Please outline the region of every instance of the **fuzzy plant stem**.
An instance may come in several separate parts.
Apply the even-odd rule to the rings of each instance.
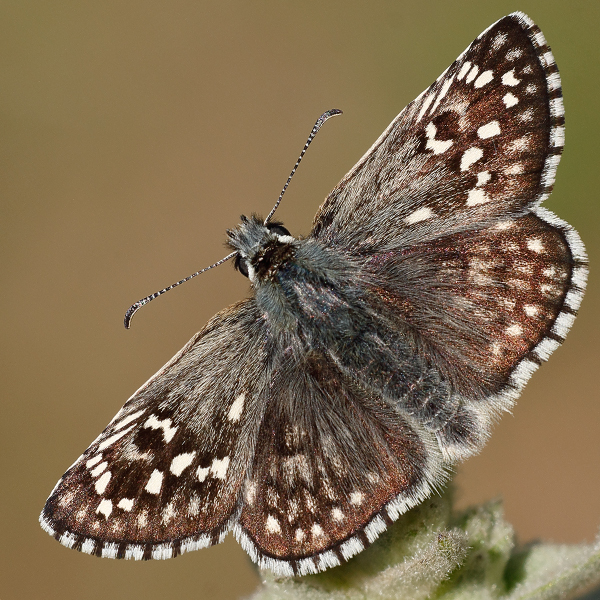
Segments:
[[[589,545],[560,545],[536,543],[521,547],[516,546],[513,528],[504,520],[501,500],[496,500],[456,514],[452,508],[452,490],[448,489],[441,497],[432,497],[402,517],[369,548],[346,564],[317,575],[294,578],[279,578],[267,572],[261,572],[262,585],[250,600],[423,600],[428,599],[461,600],[542,600],[571,598],[600,583],[600,539]]]

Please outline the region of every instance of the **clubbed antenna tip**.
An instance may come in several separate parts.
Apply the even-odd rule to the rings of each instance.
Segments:
[[[322,114],[316,121],[302,150],[299,157],[294,166],[284,186],[278,199],[273,208],[268,215],[264,222],[265,226],[270,221],[278,207],[288,186],[300,163],[309,146],[319,130],[326,121],[330,118],[337,115],[343,114],[341,110],[337,109],[331,109]]]

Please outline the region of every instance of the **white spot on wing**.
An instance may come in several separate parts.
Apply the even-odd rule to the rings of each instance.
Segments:
[[[129,441],[122,450],[122,458],[131,461],[131,462],[139,460],[141,461],[150,462],[153,457],[153,453],[149,451],[144,452],[140,452],[139,449],[133,442]]]
[[[524,167],[522,163],[512,163],[514,164],[510,165],[503,170],[504,174],[509,175],[516,175],[520,174],[524,172]]]
[[[495,229],[500,230],[506,230],[512,228],[514,225],[512,221],[500,221],[495,227]]]
[[[421,121],[420,120],[423,116],[427,110],[433,100],[434,95],[430,93],[424,101],[417,117],[417,121]]]
[[[222,459],[213,459],[210,469],[213,477],[220,479],[224,479],[229,465],[230,459],[228,455]]]
[[[121,499],[117,505],[117,507],[128,512],[132,511],[133,505],[133,499],[132,499],[125,498]]]
[[[453,80],[453,77],[451,77],[444,82],[434,104],[431,109],[432,114],[436,110],[440,102],[446,94]]]
[[[295,534],[295,540],[299,543],[303,541],[303,540],[306,536],[305,532],[300,528],[297,528]]]
[[[135,427],[135,425],[131,425],[130,427],[121,431],[120,432],[109,437],[98,446],[98,451],[102,451],[109,446],[125,435]]]
[[[528,135],[519,138],[515,140],[508,145],[508,150],[511,152],[520,152],[526,149],[529,143],[530,139]]]
[[[159,495],[162,485],[163,477],[163,473],[160,471],[155,469],[152,473],[150,478],[148,482],[145,487],[145,490],[149,493],[156,495]]]
[[[506,328],[506,334],[510,336],[515,337],[522,335],[523,331],[522,327],[518,324],[515,323]]]
[[[140,410],[133,413],[126,417],[114,427],[114,431],[121,429],[133,421],[142,414],[143,414],[144,410]]]
[[[243,410],[245,398],[245,394],[241,393],[235,400],[232,404],[228,414],[228,419],[233,422],[238,421],[241,416]]]
[[[465,61],[462,66],[457,76],[457,80],[462,80],[467,73],[470,69],[472,63],[469,61]]]
[[[505,57],[507,61],[512,61],[521,57],[522,55],[522,49],[518,48],[513,48],[507,52],[506,57]]]
[[[493,40],[491,44],[492,48],[495,50],[499,50],[506,41],[508,37],[507,33],[501,32],[496,35]]]
[[[304,454],[299,453],[282,460],[282,467],[285,476],[289,482],[294,482],[296,478],[300,477],[306,481],[309,486],[312,482],[312,473],[307,459]]]
[[[476,147],[472,147],[465,151],[461,159],[460,167],[461,171],[467,170],[473,164],[477,161],[482,158],[483,154],[483,150]]]
[[[89,469],[95,465],[102,460],[102,454],[98,454],[86,462],[86,467]]]
[[[268,504],[273,507],[278,507],[280,497],[276,490],[272,487],[268,486],[266,492],[266,498],[267,504]]]
[[[320,524],[316,523],[312,525],[311,531],[313,536],[315,537],[319,537],[324,536],[324,532]]]
[[[188,507],[187,514],[193,517],[199,515],[200,505],[200,498],[195,494],[193,494],[190,500]]]
[[[534,115],[534,111],[532,108],[528,108],[518,115],[519,120],[523,122],[527,122],[532,120]]]
[[[493,121],[489,123],[478,128],[477,133],[480,139],[485,139],[489,138],[500,134],[501,132],[500,127],[498,121]]]
[[[95,483],[95,489],[98,494],[101,495],[103,494],[110,480],[111,476],[111,472],[107,470]]]
[[[476,188],[469,190],[466,205],[469,206],[473,206],[489,202],[491,199],[485,192],[485,191],[479,188]]]
[[[404,219],[405,223],[409,225],[425,220],[432,217],[433,213],[430,208],[425,207],[421,207],[423,208],[418,209],[412,213]]]
[[[504,85],[511,86],[515,86],[519,84],[521,80],[517,79],[514,74],[514,69],[512,69],[506,73],[502,76],[502,82]]]
[[[479,70],[479,68],[477,65],[473,65],[472,69],[471,70],[467,76],[465,80],[466,83],[470,83],[476,77]]]
[[[169,502],[166,506],[162,512],[162,521],[165,526],[175,517],[177,513],[175,510],[173,502]]]
[[[200,467],[198,467],[197,472],[198,479],[201,483],[202,482],[206,479],[209,473],[210,469],[209,467],[204,468]]]
[[[106,468],[108,464],[106,461],[104,461],[94,469],[90,472],[90,475],[95,478],[96,477],[102,473]]]
[[[474,88],[480,88],[493,80],[493,71],[487,70],[480,74],[477,78],[474,83]]]
[[[171,473],[179,477],[183,471],[192,463],[196,453],[195,451],[188,453],[183,453],[173,458],[170,468]]]
[[[360,505],[364,499],[364,495],[360,492],[356,491],[350,495],[350,503],[354,505]]]
[[[334,521],[339,522],[343,521],[345,517],[344,513],[338,508],[336,507],[332,509],[332,517]]]
[[[431,122],[426,126],[425,130],[427,138],[426,149],[431,149],[434,154],[440,154],[444,152],[454,144],[453,140],[444,140],[442,141],[434,139],[437,132],[436,126]]]
[[[531,251],[538,253],[539,253],[543,252],[544,248],[543,244],[541,240],[537,238],[535,238],[527,241],[527,248]]]
[[[491,174],[487,171],[483,171],[477,174],[477,179],[476,186],[481,186],[485,184],[491,179]]]
[[[534,317],[538,314],[539,310],[538,306],[532,305],[525,305],[523,308],[526,315],[530,317]]]
[[[255,482],[251,481],[246,483],[246,499],[247,503],[251,506],[253,505],[256,493],[257,486]]]
[[[170,442],[173,438],[177,430],[177,427],[172,427],[172,422],[170,418],[167,418],[161,421],[155,415],[151,415],[148,419],[144,424],[145,428],[159,429],[163,429],[163,436],[166,443]]]
[[[279,523],[274,516],[270,515],[269,515],[266,521],[266,529],[268,533],[272,533],[276,534],[281,533],[281,528]]]
[[[506,107],[509,108],[517,104],[518,104],[518,98],[510,92],[507,92],[503,98],[503,101]]]
[[[96,509],[96,513],[98,514],[102,514],[107,518],[109,517],[112,511],[112,501],[107,499],[103,499],[99,504],[98,508]]]
[[[60,506],[64,508],[70,505],[74,499],[75,497],[75,491],[73,490],[69,490],[60,498],[59,502]]]

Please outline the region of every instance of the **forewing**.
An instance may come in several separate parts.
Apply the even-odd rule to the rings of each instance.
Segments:
[[[257,450],[244,488],[244,505],[236,530],[241,543],[259,565],[287,575],[313,573],[344,562],[377,538],[387,525],[412,506],[423,500],[444,478],[439,450],[432,434],[415,424],[403,413],[343,375],[330,359],[313,351],[306,353],[291,350],[274,377],[268,409],[258,437]]]
[[[543,201],[551,191],[564,139],[564,114],[558,69],[541,32],[523,13],[515,13],[500,20],[479,36],[453,64],[423,93],[403,110],[366,154],[330,194],[315,216],[312,235],[326,244],[352,250],[356,247],[373,246],[379,249],[405,247],[417,242],[480,226],[509,213],[517,213]]]
[[[43,527],[64,545],[97,555],[140,559],[163,558],[216,543],[223,538],[236,514],[240,488],[253,453],[263,409],[265,375],[268,371],[265,322],[252,299],[241,302],[218,314],[162,369],[133,395],[104,431],[65,474],[51,494],[40,518]]]

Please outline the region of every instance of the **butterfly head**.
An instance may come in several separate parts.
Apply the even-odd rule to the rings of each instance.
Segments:
[[[254,214],[249,218],[242,215],[240,224],[234,229],[227,231],[228,238],[227,245],[237,253],[234,266],[254,284],[273,278],[280,266],[293,257],[295,240],[280,222],[272,221],[265,224],[262,219]]]

